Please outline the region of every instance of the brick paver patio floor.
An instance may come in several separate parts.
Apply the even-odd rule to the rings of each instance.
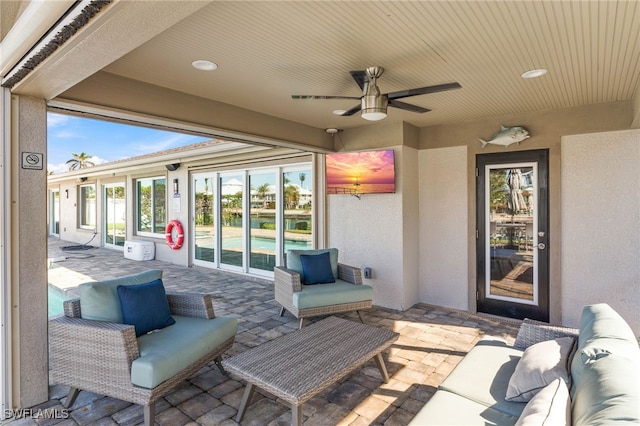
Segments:
[[[403,312],[377,307],[363,312],[366,324],[391,329],[401,334],[400,338],[383,354],[390,376],[390,382],[384,385],[376,364],[371,361],[315,397],[304,405],[304,425],[406,425],[434,392],[436,388],[475,343],[484,335],[499,336],[512,343],[518,328],[518,322],[422,304],[418,304]],[[101,248],[83,251],[65,252],[60,248],[71,243],[50,239],[49,244],[49,258],[53,260],[49,274],[49,284],[64,288],[72,295],[80,282],[130,274],[153,268],[162,269],[165,286],[170,290],[213,293],[215,314],[238,317],[239,325],[235,345],[224,355],[227,357],[281,336],[297,329],[298,321],[288,313],[279,317],[279,307],[274,300],[272,281],[198,267],[189,268],[159,261],[137,261],[125,259],[120,251]],[[235,377],[222,375],[212,363],[188,380],[175,392],[158,401],[156,408],[156,423],[163,426],[194,425],[238,425],[234,420],[245,385]],[[8,425],[135,425],[143,423],[142,407],[108,397],[82,391],[65,419],[37,419],[33,417],[9,420]],[[289,406],[265,392],[257,391],[242,421],[242,425],[289,425],[292,418]],[[68,388],[51,384],[48,401],[32,410],[61,410]],[[356,314],[348,314],[341,317],[359,321]]]

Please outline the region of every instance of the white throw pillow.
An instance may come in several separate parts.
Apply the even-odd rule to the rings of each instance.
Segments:
[[[558,378],[552,382],[533,397],[527,404],[524,409],[515,426],[542,426],[547,425],[552,426],[567,425],[571,424],[571,403],[567,386],[564,380]]]
[[[571,337],[563,337],[558,339],[541,342],[531,346],[525,350],[510,380],[506,394],[506,400],[516,402],[527,402],[541,390],[557,378],[562,378],[569,387],[570,377],[569,371],[570,359],[575,339]]]

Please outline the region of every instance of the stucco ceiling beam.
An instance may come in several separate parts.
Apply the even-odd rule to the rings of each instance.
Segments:
[[[0,44],[1,57],[0,70],[0,75],[4,76],[11,68],[15,66],[64,14],[68,10],[72,7],[75,2],[74,0],[60,0],[58,1],[32,1],[18,18]]]
[[[123,56],[160,33],[208,4],[208,1],[130,1],[116,0],[106,6],[92,18],[69,39],[46,57],[40,64],[11,88],[13,93],[47,99],[51,99]],[[64,30],[65,22],[59,22],[60,29],[54,28],[47,37],[54,37]],[[37,49],[48,40],[41,40],[27,55],[38,55]],[[77,7],[82,8],[86,2],[80,2]],[[72,20],[74,11],[66,18]]]
[[[127,119],[144,123],[165,122],[174,128],[219,138],[236,139],[251,143],[283,147],[315,152],[334,152],[333,137],[320,129],[257,112],[145,83],[129,79],[102,71],[97,73],[71,88],[48,104],[57,108],[94,114],[123,121]]]

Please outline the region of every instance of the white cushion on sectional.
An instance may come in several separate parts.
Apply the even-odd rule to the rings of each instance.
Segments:
[[[541,342],[531,346],[525,350],[509,381],[505,400],[519,402],[527,402],[540,391],[557,378],[563,379],[567,385],[570,385],[569,364],[571,355],[575,342],[574,337],[564,337],[558,339]]]

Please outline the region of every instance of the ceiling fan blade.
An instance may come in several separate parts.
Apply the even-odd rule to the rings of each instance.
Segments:
[[[359,104],[355,106],[341,114],[339,115],[344,116],[349,116],[353,115],[361,110],[361,104]]]
[[[406,103],[396,100],[389,100],[387,105],[397,108],[417,113],[423,113],[431,111],[430,109],[425,108],[418,106]]]
[[[311,95],[291,95],[292,99],[328,99],[361,99],[360,97],[346,96],[333,96]]]
[[[403,98],[412,96],[428,94],[445,91],[461,88],[460,84],[456,82],[445,84],[430,86],[419,88],[400,91],[389,93],[387,95],[389,100]]]
[[[365,82],[367,81],[366,72],[367,71],[362,70],[360,71],[350,71],[350,73],[352,77],[356,82],[361,90],[364,90]]]

